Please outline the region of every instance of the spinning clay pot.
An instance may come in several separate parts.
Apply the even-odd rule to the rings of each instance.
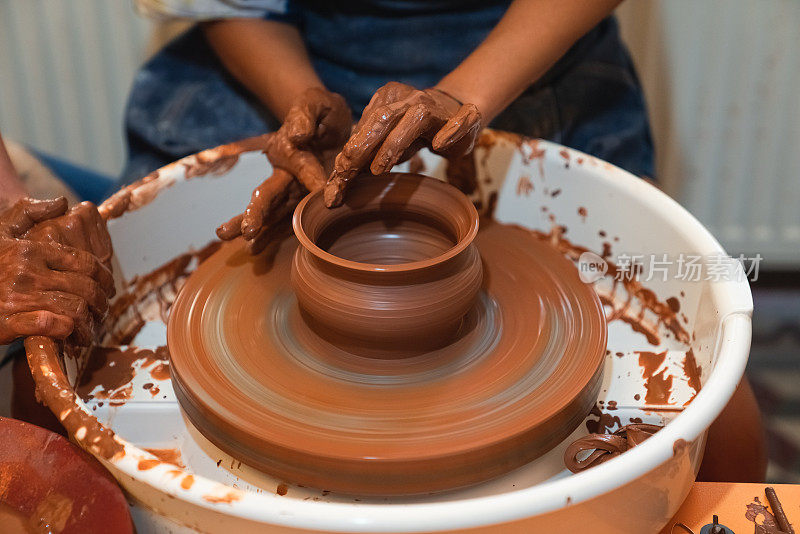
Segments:
[[[345,206],[331,210],[325,207],[321,191],[306,197],[297,208],[293,221],[294,231],[300,243],[293,260],[291,276],[292,286],[302,309],[315,331],[340,346],[352,346],[364,349],[400,350],[405,354],[446,344],[458,330],[464,316],[474,303],[481,285],[483,273],[480,256],[473,242],[478,230],[478,213],[467,198],[454,187],[434,179],[417,175],[396,173],[378,177],[363,177],[349,191]]]

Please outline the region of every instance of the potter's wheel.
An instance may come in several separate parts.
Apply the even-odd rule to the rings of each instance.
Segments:
[[[484,286],[457,339],[447,347],[409,358],[380,360],[346,352],[316,336],[304,321],[289,285],[290,265],[298,241],[290,236],[253,259],[239,242],[226,244],[193,273],[172,308],[168,334],[174,385],[182,407],[194,425],[219,448],[249,464],[294,483],[354,493],[405,494],[460,487],[496,476],[538,457],[569,435],[591,409],[599,388],[606,337],[605,319],[598,299],[591,287],[581,282],[573,265],[553,248],[522,229],[492,223],[479,233],[476,243],[484,262]]]

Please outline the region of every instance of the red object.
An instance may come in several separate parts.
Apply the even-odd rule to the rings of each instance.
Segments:
[[[127,502],[117,483],[99,462],[61,436],[36,426],[12,419],[0,417],[0,532],[18,532],[23,523],[30,532],[51,532],[55,534],[132,534],[134,530]]]

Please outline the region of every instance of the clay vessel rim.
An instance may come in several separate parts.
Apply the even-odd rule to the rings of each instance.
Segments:
[[[294,233],[301,246],[322,261],[351,270],[365,272],[405,273],[423,270],[443,263],[461,253],[471,245],[479,230],[479,217],[475,207],[466,195],[453,186],[440,180],[419,174],[407,173],[389,173],[379,176],[366,178],[371,181],[389,178],[402,180],[414,177],[423,179],[422,183],[432,187],[439,187],[445,191],[449,190],[458,201],[466,210],[470,218],[470,227],[466,234],[452,247],[438,256],[419,261],[396,264],[376,264],[359,262],[338,257],[322,249],[313,242],[306,233],[302,224],[302,214],[308,204],[315,201],[322,202],[323,190],[318,190],[310,193],[299,203],[294,212],[292,222]],[[357,187],[366,180],[359,180],[351,187]],[[343,208],[332,208],[336,210]]]

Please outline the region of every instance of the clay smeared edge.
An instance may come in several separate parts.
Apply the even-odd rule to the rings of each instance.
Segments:
[[[340,258],[320,248],[306,232],[303,223],[303,214],[309,204],[322,202],[323,189],[306,196],[298,205],[292,217],[292,225],[296,236],[301,245],[312,254],[327,263],[339,266],[353,271],[376,272],[396,272],[409,273],[426,269],[432,266],[441,264],[455,257],[471,245],[479,231],[479,219],[477,210],[472,202],[465,197],[458,201],[469,215],[471,222],[470,226],[454,246],[437,256],[426,260],[397,264],[376,264],[364,263]],[[450,184],[433,178],[415,175],[419,178],[424,178],[424,187],[439,188],[442,192],[447,193],[448,188],[455,187]],[[409,175],[401,173],[388,173],[371,180],[401,178]]]
[[[69,383],[59,361],[59,349],[55,341],[49,338],[40,336],[33,336],[25,339],[25,346],[28,363],[34,380],[37,399],[48,406],[75,441],[85,449],[95,455],[108,460],[118,459],[125,455],[124,445],[111,430],[102,425],[96,418],[89,414]]]
[[[141,449],[121,438],[91,415],[83,402],[76,396],[59,362],[59,344],[49,338],[38,336],[26,338],[25,345],[28,362],[35,383],[37,398],[53,412],[77,444],[95,456],[111,463],[130,476],[136,471],[147,474],[139,477],[151,485],[162,484],[166,480],[172,479],[174,487],[171,493],[177,495],[180,491],[187,492],[194,486],[195,478],[192,473]],[[223,484],[203,479],[203,489],[192,499],[198,502],[231,504],[244,498],[244,492]],[[129,469],[124,463],[132,464]]]
[[[35,385],[37,398],[53,412],[71,436],[81,447],[98,457],[116,465],[125,472],[131,471],[121,465],[127,455],[136,457],[135,463],[142,461],[168,465],[173,473],[175,468],[150,453],[127,442],[97,420],[78,397],[70,383],[61,364],[61,354],[68,352],[55,341],[46,337],[36,336],[25,339],[26,354]],[[207,174],[220,175],[229,171],[237,162],[242,153],[263,150],[269,133],[213,148],[188,156],[161,168],[116,192],[97,208],[106,222],[148,205],[163,191],[176,183],[181,172],[185,179],[202,176]],[[208,502],[222,502],[213,496],[222,493],[226,495],[225,502],[230,503],[241,500],[243,493],[226,485],[208,481],[210,490]],[[183,490],[191,489],[191,484],[181,484]],[[187,476],[193,476],[188,472],[181,470]]]
[[[243,153],[264,150],[269,134],[264,134],[202,151],[166,165],[131,184],[122,188],[102,203],[97,209],[105,220],[117,219],[128,212],[134,211],[147,205],[157,197],[161,191],[174,185],[182,173],[184,179],[210,175],[220,176],[231,170]]]

